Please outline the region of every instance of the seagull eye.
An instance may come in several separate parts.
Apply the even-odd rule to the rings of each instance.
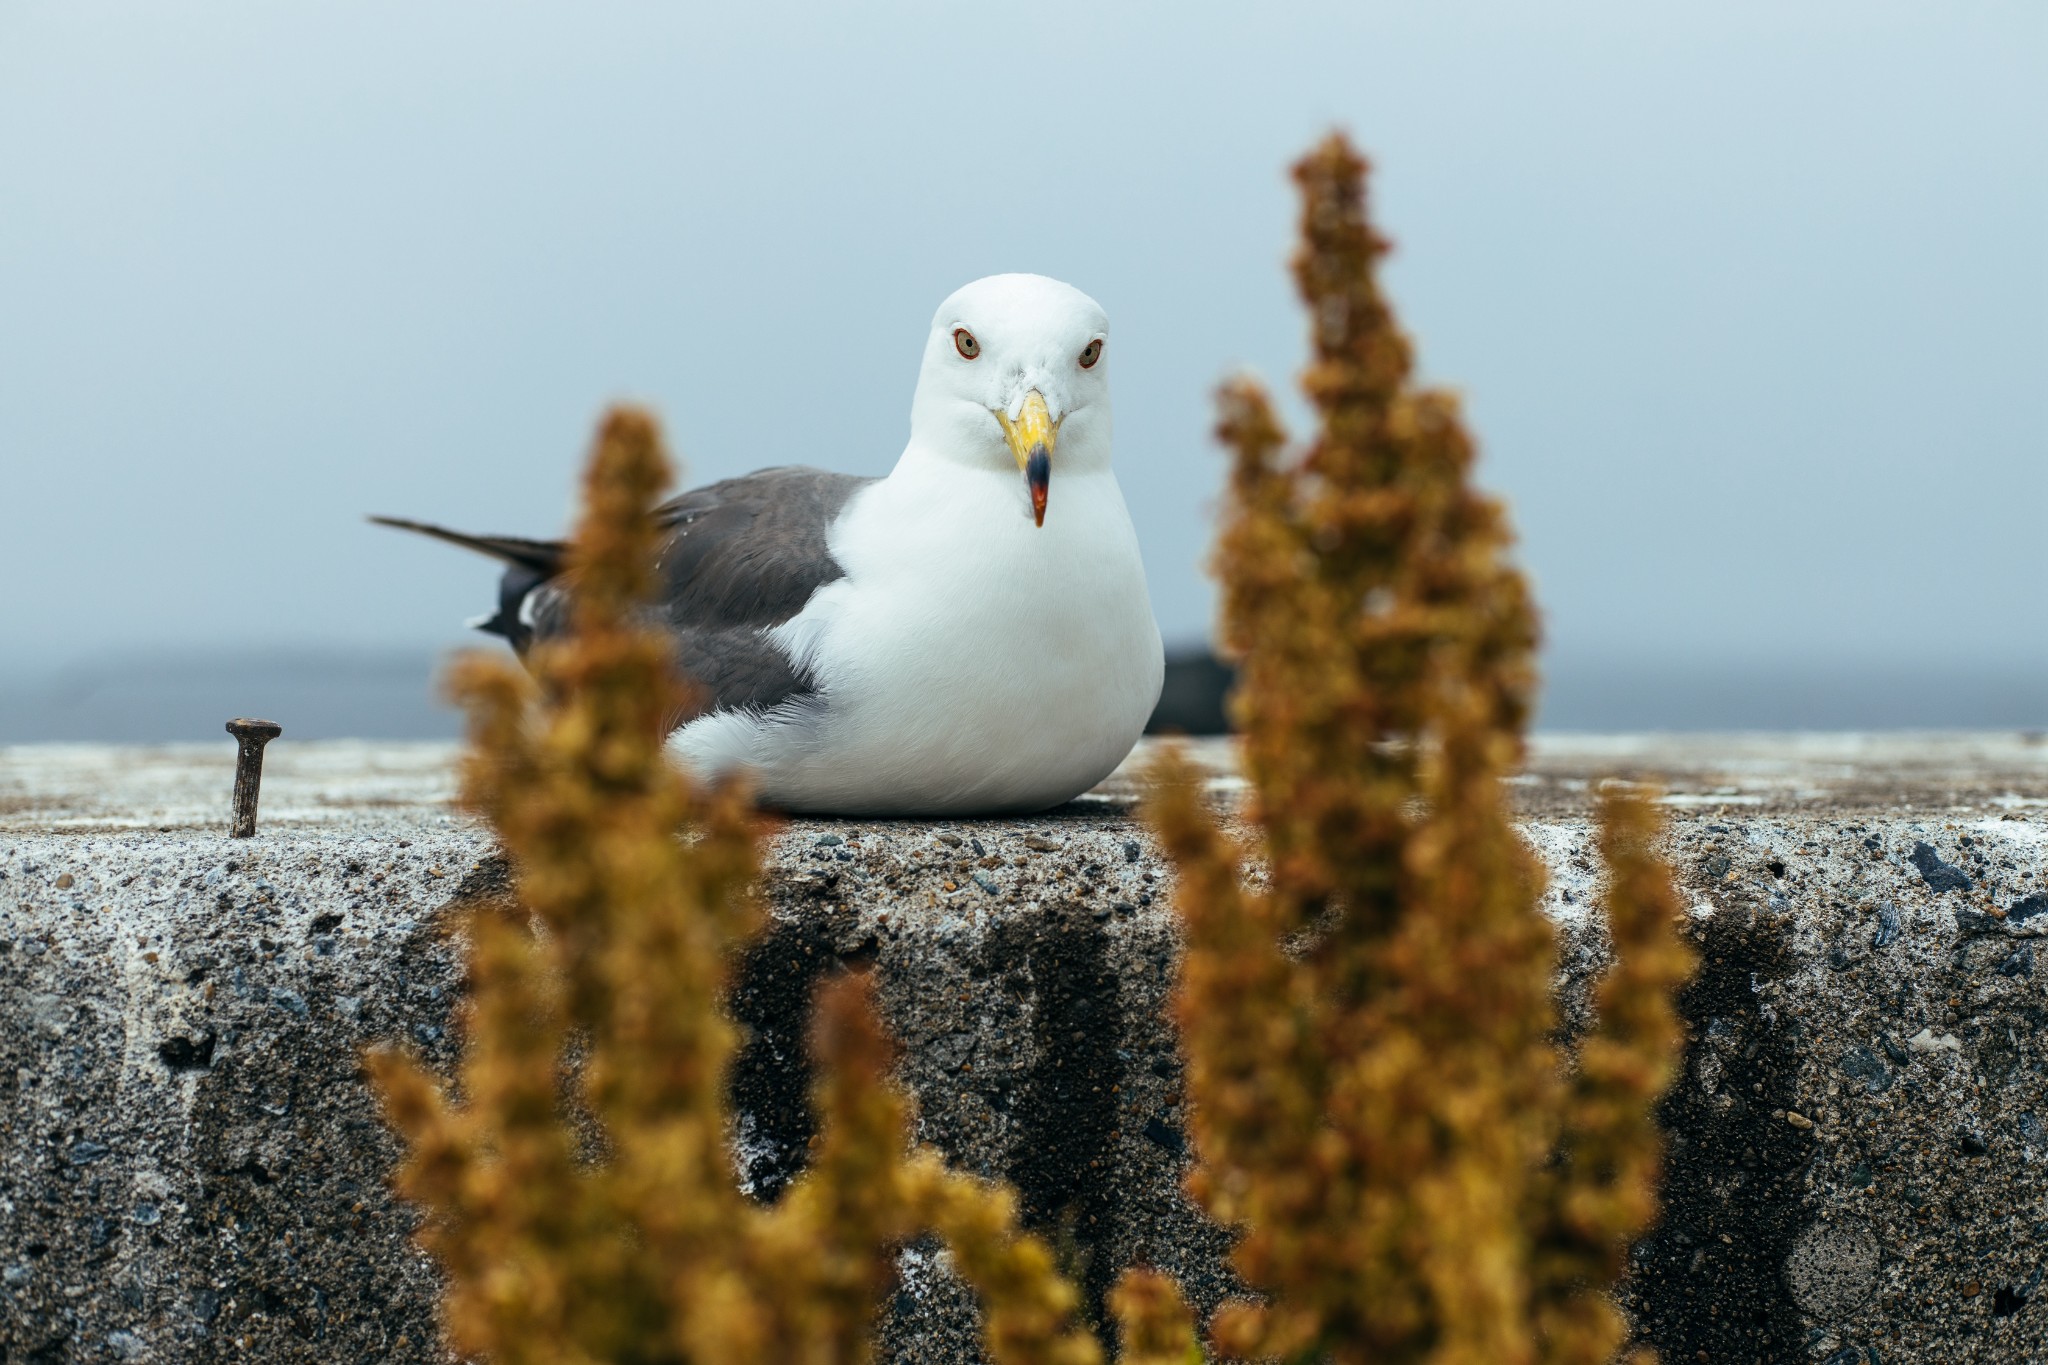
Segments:
[[[964,358],[970,360],[977,358],[981,349],[979,343],[970,331],[964,328],[958,328],[952,333],[957,351]]]
[[[1097,363],[1102,353],[1104,343],[1100,338],[1090,342],[1079,355],[1079,364],[1084,369],[1090,369]]]

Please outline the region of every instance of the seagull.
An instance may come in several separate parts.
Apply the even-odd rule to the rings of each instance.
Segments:
[[[887,477],[866,478],[802,467],[777,467],[693,489],[660,505],[659,607],[681,671],[699,698],[666,739],[673,761],[703,780],[744,771],[764,805],[798,815],[966,816],[1041,811],[1081,795],[1111,773],[1133,748],[1160,694],[1164,658],[1132,521],[1112,467],[1107,314],[1085,293],[1045,276],[1004,273],[967,284],[940,304],[925,342],[905,449]],[[518,653],[570,629],[564,542],[459,533],[422,522],[378,517],[375,521],[478,550],[505,562],[497,611],[470,624],[506,638]]]

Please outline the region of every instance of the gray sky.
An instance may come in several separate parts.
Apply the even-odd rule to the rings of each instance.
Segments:
[[[1067,278],[1111,313],[1120,465],[1169,637],[1203,634],[1213,599],[1199,568],[1222,463],[1207,435],[1214,381],[1246,364],[1292,387],[1303,324],[1283,267],[1295,209],[1284,166],[1329,124],[1346,126],[1375,160],[1376,217],[1398,246],[1388,279],[1429,374],[1466,394],[1492,486],[1509,496],[1559,658],[1686,667],[1695,660],[2048,669],[2048,9],[2039,0],[1359,4],[1090,6],[110,3],[0,0],[0,573],[0,667],[42,667],[129,647],[437,646],[491,598],[487,563],[361,524],[375,510],[525,534],[559,530],[594,416],[618,395],[653,403],[697,481],[787,461],[882,473],[901,448],[924,329],[937,301],[970,277],[1022,268]]]

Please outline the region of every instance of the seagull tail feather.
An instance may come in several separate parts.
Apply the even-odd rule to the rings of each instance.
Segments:
[[[552,577],[560,571],[567,549],[566,543],[509,536],[480,536],[456,531],[436,525],[402,518],[374,515],[367,519],[374,524],[417,533],[477,552],[510,564],[530,569],[542,579]]]

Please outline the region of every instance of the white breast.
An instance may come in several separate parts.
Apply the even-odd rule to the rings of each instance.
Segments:
[[[847,576],[823,589],[775,635],[813,670],[822,701],[762,718],[721,715],[691,723],[670,740],[673,752],[696,769],[714,771],[742,764],[752,769],[764,801],[789,810],[876,814],[955,814],[1040,809],[1076,796],[1101,780],[1128,754],[1157,700],[1164,668],[1134,531],[1112,472],[1054,474],[1045,526],[1034,527],[1017,481],[992,471],[906,458],[893,475],[858,495],[835,528],[830,547]]]

